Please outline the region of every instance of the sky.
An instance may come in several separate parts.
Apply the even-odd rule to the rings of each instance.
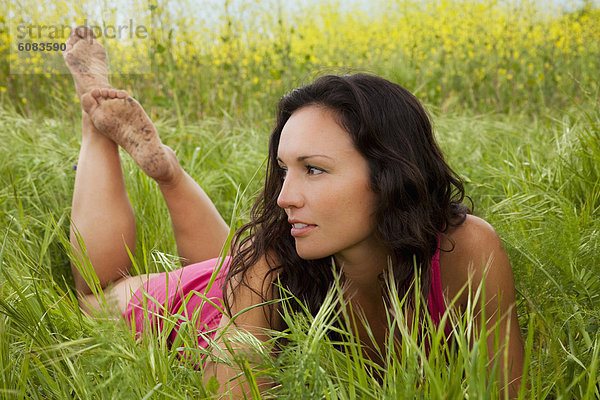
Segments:
[[[269,0],[265,1],[255,0],[251,1],[247,0],[232,0],[228,2],[234,15],[241,9],[263,9],[267,12],[278,12],[274,6],[279,7],[286,13],[292,13],[296,10],[312,7],[322,2],[322,0]],[[377,12],[381,10],[382,5],[389,1],[400,4],[404,1],[408,3],[421,3],[418,0],[332,0],[339,5],[340,10],[359,10],[367,12]],[[195,16],[210,23],[210,21],[218,19],[218,16],[223,15],[225,0],[189,0],[194,4],[198,5],[195,9],[191,11]],[[540,5],[542,10],[572,11],[578,9],[587,2],[600,7],[600,0],[532,0]],[[498,0],[499,3],[519,4],[524,0]],[[170,4],[177,4],[177,2],[173,2]],[[479,0],[485,3],[486,0]]]

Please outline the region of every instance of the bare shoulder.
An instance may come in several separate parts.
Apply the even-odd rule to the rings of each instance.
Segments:
[[[275,277],[271,272],[275,268],[280,265],[279,258],[274,251],[270,250],[259,256],[254,264],[249,266],[245,274],[245,278],[246,282],[250,287],[259,291],[260,286],[270,284]],[[241,246],[243,251],[252,245],[252,240],[249,240]],[[234,279],[235,283],[239,283],[239,275]]]
[[[468,214],[466,220],[460,225],[449,229],[446,236],[441,239],[440,266],[442,285],[446,292],[446,296],[450,299],[454,298],[468,281],[470,276],[475,287],[485,278],[486,287],[495,291],[514,290],[514,284],[511,265],[500,238],[492,226],[484,219]],[[458,304],[464,304],[468,298],[465,292],[458,297]]]
[[[468,301],[472,301],[476,327],[486,325],[489,333],[498,327],[498,333],[487,335],[488,354],[491,363],[496,354],[505,354],[498,349],[508,345],[508,356],[506,360],[510,373],[505,379],[512,384],[509,390],[512,396],[516,396],[523,369],[524,352],[518,318],[515,310],[516,296],[512,267],[500,238],[492,226],[483,219],[468,215],[463,224],[448,230],[447,237],[442,239],[441,248],[448,250],[454,245],[453,251],[440,251],[440,267],[442,286],[447,300],[457,299],[454,307],[463,312]],[[462,290],[471,278],[472,289],[478,288],[480,284],[485,283],[485,298],[476,298],[472,295],[478,291]],[[499,337],[500,343],[496,343]]]
[[[279,260],[275,253],[271,251],[264,254],[260,255],[256,261],[247,268],[245,272],[235,275],[228,284],[227,290],[227,294],[231,308],[232,316],[236,316],[235,320],[237,326],[243,326],[247,329],[254,330],[251,328],[271,328],[276,329],[279,325],[278,320],[272,321],[268,321],[267,314],[270,314],[266,306],[262,304],[273,299],[271,288],[271,284],[276,277],[271,271],[279,265]],[[251,241],[247,241],[242,248],[246,248],[251,245]]]

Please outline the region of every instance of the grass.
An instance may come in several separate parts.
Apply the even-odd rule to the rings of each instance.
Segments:
[[[467,188],[474,200],[477,213],[492,223],[503,239],[515,271],[519,318],[527,345],[528,372],[525,379],[531,392],[523,392],[523,398],[596,398],[599,388],[598,362],[600,308],[598,258],[600,244],[597,226],[598,211],[599,113],[575,108],[558,121],[549,115],[532,120],[529,116],[493,114],[480,115],[434,114],[438,137],[451,164],[468,180]],[[211,387],[204,387],[199,372],[166,347],[166,336],[148,337],[139,343],[123,322],[107,319],[91,320],[79,311],[72,289],[67,246],[69,208],[78,146],[77,119],[26,118],[6,109],[0,114],[2,164],[0,201],[2,224],[0,295],[0,344],[1,348],[0,395],[9,398],[181,398],[209,396]],[[342,328],[347,341],[340,351],[323,333],[334,317],[335,295],[316,317],[285,315],[292,328],[281,334],[291,342],[275,361],[263,355],[252,371],[262,370],[282,384],[272,394],[279,398],[495,398],[498,386],[487,378],[486,358],[481,339],[470,342],[464,332],[471,328],[465,319],[455,322],[463,329],[456,335],[456,351],[449,351],[442,342],[428,359],[410,331],[403,330],[402,355],[389,354],[388,374],[380,385],[365,367],[366,360],[356,356],[356,345],[347,326]],[[267,132],[230,117],[188,124],[186,130],[195,140],[178,131],[174,119],[157,122],[165,141],[176,149],[186,169],[212,195],[221,213],[234,219],[234,225],[245,219],[251,196],[261,186],[259,181],[250,182],[255,169],[261,167]],[[138,222],[137,262],[143,272],[177,268],[167,212],[156,188],[127,157],[123,157],[126,180]]]
[[[375,71],[404,85],[426,101],[433,116],[437,136],[449,162],[466,181],[466,187],[475,204],[475,213],[490,222],[502,238],[515,274],[518,313],[526,348],[526,370],[521,399],[594,399],[600,397],[600,116],[598,84],[598,10],[588,6],[571,13],[548,15],[537,13],[533,3],[522,2],[519,9],[503,8],[505,3],[430,2],[422,6],[405,1],[395,2],[378,24],[368,24],[370,16],[336,12],[335,4],[313,10],[314,19],[305,19],[307,10],[277,20],[232,2],[217,30],[196,34],[192,18],[187,23],[156,1],[153,16],[165,26],[186,23],[173,37],[158,27],[152,75],[112,76],[114,85],[135,88],[135,94],[151,113],[164,142],[176,151],[185,169],[202,185],[233,229],[247,220],[251,201],[260,188],[275,99],[308,78],[317,70],[345,67]],[[0,91],[0,398],[173,399],[213,397],[217,382],[204,385],[191,330],[182,329],[180,348],[188,357],[166,347],[166,335],[149,332],[139,341],[123,321],[104,317],[93,320],[80,312],[73,290],[68,243],[70,205],[80,138],[80,121],[68,76],[8,75],[8,57],[0,59],[0,73],[7,78]],[[388,348],[385,378],[377,377],[377,368],[359,355],[351,326],[336,322],[336,287],[317,316],[285,314],[290,330],[272,334],[290,343],[273,359],[247,334],[237,338],[256,354],[227,357],[251,380],[263,373],[280,383],[264,397],[345,399],[360,398],[497,398],[499,385],[490,375],[484,338],[493,332],[477,332],[471,340],[469,318],[452,317],[457,328],[453,350],[434,332],[429,358],[413,332],[400,323],[402,346]],[[137,220],[137,240],[134,259],[140,273],[170,270],[178,267],[168,213],[157,188],[123,152],[124,175]],[[342,345],[324,335],[326,328],[339,326]],[[0,55],[7,52],[8,40],[0,42]],[[395,298],[396,315],[400,315],[402,299]]]

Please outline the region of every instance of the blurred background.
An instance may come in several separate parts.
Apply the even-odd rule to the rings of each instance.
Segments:
[[[131,90],[155,114],[176,112],[179,119],[196,119],[225,112],[256,119],[257,104],[273,104],[283,93],[323,72],[367,71],[382,75],[405,86],[425,102],[445,110],[458,108],[484,112],[543,107],[561,107],[578,102],[598,89],[600,16],[596,1],[577,0],[525,1],[445,1],[383,0],[342,2],[265,0],[261,1],[200,0],[171,2],[156,0],[103,1],[40,3],[27,0],[5,2],[1,5],[0,60],[0,104],[13,106],[25,114],[33,110],[55,113],[76,99],[64,67],[58,51],[18,51],[19,42],[65,42],[65,29],[52,37],[53,30],[85,23],[96,26],[103,35],[99,40],[109,51],[113,85]],[[130,27],[139,28],[142,35],[132,37]],[[115,28],[126,27],[114,37]],[[33,27],[23,36],[23,27]]]

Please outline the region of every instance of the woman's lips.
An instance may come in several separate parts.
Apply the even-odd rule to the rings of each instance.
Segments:
[[[304,236],[318,226],[315,225],[309,225],[304,227],[298,228],[296,228],[292,226],[291,231],[291,235],[295,237],[299,237]]]

